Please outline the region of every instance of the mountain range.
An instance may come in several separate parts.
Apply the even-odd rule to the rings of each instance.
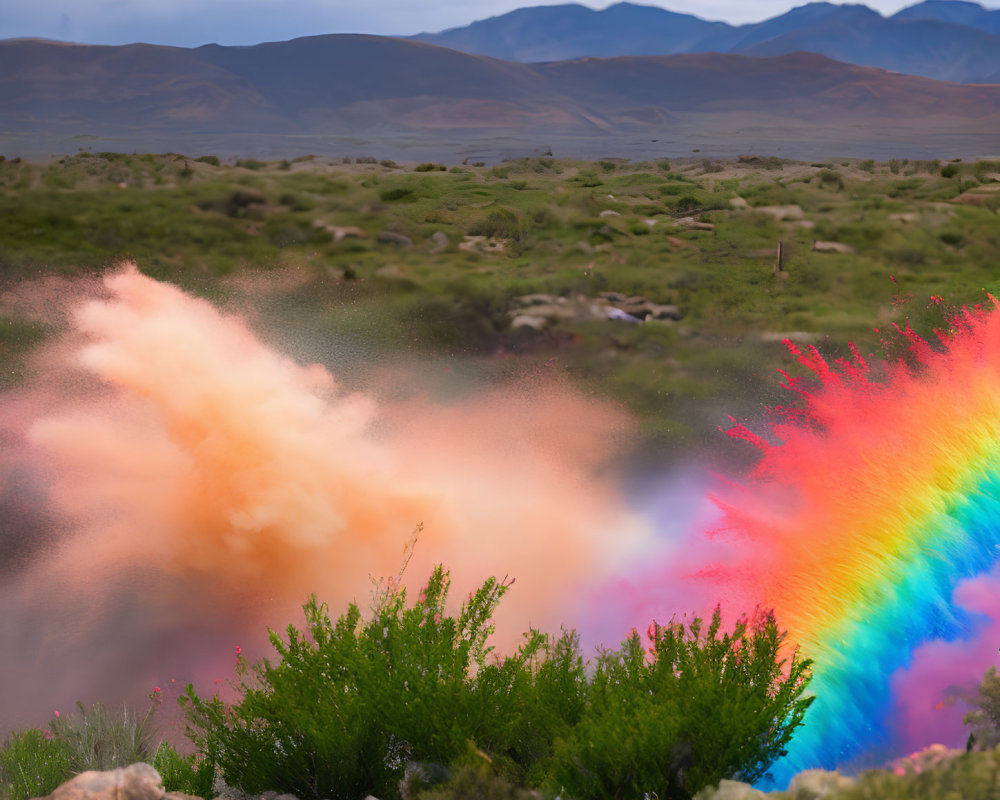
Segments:
[[[539,142],[595,136],[605,154],[615,151],[624,136],[647,143],[648,151],[706,142],[739,151],[770,135],[772,153],[777,141],[834,143],[842,155],[870,142],[943,141],[986,137],[986,148],[1000,151],[1000,86],[965,86],[842,63],[809,52],[759,58],[735,54],[688,54],[581,59],[530,64],[498,60],[407,39],[360,35],[328,35],[242,47],[87,46],[35,40],[0,40],[0,141],[19,141],[25,148],[47,136],[129,136],[143,148],[156,136],[159,148],[182,149],[192,136],[210,134],[230,143],[238,136],[283,135],[285,145],[308,135],[367,137],[396,142],[406,137],[532,137]]]
[[[1000,83],[1000,11],[962,0],[926,0],[887,18],[863,5],[837,5],[826,2],[809,3],[759,23],[737,26],[623,1],[598,12],[578,4],[528,7],[439,33],[422,33],[412,38],[474,54],[527,63],[585,58],[713,52],[761,56],[774,56],[804,51],[825,55],[836,60],[937,79],[967,83]]]

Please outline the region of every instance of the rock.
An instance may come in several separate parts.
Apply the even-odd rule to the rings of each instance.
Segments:
[[[324,224],[321,220],[316,220],[313,225],[322,228],[333,235],[335,241],[340,241],[345,238],[349,237],[360,238],[367,238],[368,236],[364,230],[356,226],[339,226]]]
[[[643,297],[631,297],[627,301],[617,304],[621,309],[630,315],[639,319],[679,320],[682,316],[678,306],[656,303]]]
[[[889,215],[888,220],[902,224],[913,224],[918,220],[919,216],[917,213],[907,212],[895,213]]]
[[[711,223],[701,222],[692,217],[685,217],[675,221],[675,225],[692,230],[696,230],[715,231],[715,225]]]
[[[377,242],[384,244],[390,244],[402,247],[408,247],[412,246],[413,242],[411,238],[402,234],[390,231],[383,231],[377,235]]]
[[[621,309],[610,305],[606,310],[607,319],[619,320],[634,324],[638,324],[644,321],[630,314]]]
[[[822,241],[814,241],[812,249],[816,252],[825,253],[832,253],[853,254],[856,252],[854,248],[848,245],[836,242]]]
[[[977,187],[961,194],[953,198],[950,202],[958,204],[973,206],[982,206],[987,204],[991,200],[998,198],[998,190],[999,188],[991,184]]]
[[[539,293],[534,293],[515,297],[514,301],[524,306],[542,305],[556,303],[560,298],[549,294]]]
[[[137,763],[124,768],[105,771],[89,771],[81,773],[57,788],[43,800],[192,800],[189,795],[178,793],[167,793],[163,787],[161,777],[153,767],[144,763]]]
[[[622,215],[618,212],[610,209],[606,209],[599,212],[599,217],[605,218],[610,217],[617,217]]]
[[[772,216],[777,220],[792,219],[802,219],[804,216],[804,212],[800,206],[796,205],[776,205],[772,206],[764,206],[753,208],[754,211]]]
[[[734,208],[743,209],[749,208],[748,202],[744,198],[736,196],[738,197],[731,198],[729,201],[730,206]]]
[[[299,800],[295,795],[269,790],[264,792],[259,796],[259,800]]]
[[[433,243],[432,253],[437,253],[446,249],[449,244],[449,240],[446,234],[441,231],[436,231],[430,236]]]
[[[628,296],[620,292],[614,291],[604,291],[599,293],[599,297],[614,303],[618,303],[627,302]]]
[[[459,250],[467,252],[483,252],[487,253],[498,252],[502,252],[505,248],[503,241],[491,240],[485,236],[477,235],[466,235],[463,242],[458,245]]]
[[[657,224],[658,220],[650,218],[642,219],[642,222],[651,228]]]
[[[513,330],[524,328],[528,328],[536,331],[540,331],[547,327],[547,319],[542,316],[523,314],[514,315],[509,327]]]
[[[687,246],[686,242],[676,237],[671,236],[666,239],[672,248],[681,248]]]
[[[792,778],[787,791],[790,796],[797,798],[808,798],[817,800],[828,796],[837,797],[854,785],[856,781],[835,771],[830,772],[820,769],[811,769],[798,773]]]
[[[695,796],[695,800],[765,800],[767,796],[762,792],[745,783],[723,779],[717,787],[707,787]]]

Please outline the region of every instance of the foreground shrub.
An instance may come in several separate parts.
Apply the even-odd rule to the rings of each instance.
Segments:
[[[778,658],[782,637],[772,616],[761,616],[752,626],[742,621],[732,634],[721,634],[718,611],[704,632],[701,621],[650,628],[652,647],[647,651],[636,633],[619,650],[604,652],[591,670],[584,663],[576,633],[568,630],[555,640],[533,629],[515,654],[487,662],[490,618],[509,584],[490,578],[453,618],[445,612],[449,576],[438,566],[414,606],[406,608],[404,591],[384,592],[366,623],[355,604],[334,623],[314,596],[304,607],[308,634],[289,626],[286,638],[270,633],[281,662],[238,663],[237,705],[199,697],[190,685],[182,699],[189,722],[188,734],[230,784],[252,794],[274,789],[308,800],[323,798],[400,797],[401,784],[432,787],[455,776],[442,793],[462,797],[493,777],[488,793],[507,796],[521,786],[544,787],[575,798],[684,798],[724,776],[756,781],[783,751],[811,701],[803,696],[810,664],[793,653],[789,665]],[[470,749],[490,765],[486,772],[469,760]]]
[[[211,800],[215,795],[213,788],[215,773],[215,765],[211,759],[192,754],[187,756],[180,755],[169,742],[161,741],[153,757],[149,762],[157,771],[162,779],[165,790],[169,792],[177,792]]]
[[[558,745],[551,776],[561,793],[583,800],[591,798],[686,798],[726,777],[755,783],[784,751],[813,698],[802,697],[810,676],[810,662],[793,653],[788,667],[779,654],[783,639],[772,614],[761,615],[751,623],[740,621],[732,634],[721,634],[721,616],[718,608],[706,630],[698,617],[689,624],[652,625],[648,633],[652,644],[648,652],[637,632],[623,642],[621,650],[607,652],[599,659],[586,691],[586,709],[580,721]]]
[[[971,728],[968,743],[969,749],[991,749],[1000,744],[1000,679],[995,666],[991,666],[985,673],[974,695],[965,699],[974,709],[964,715],[963,722]]]
[[[405,608],[405,591],[391,592],[366,624],[354,603],[334,624],[313,595],[304,607],[308,637],[289,625],[286,641],[273,631],[270,638],[281,660],[274,666],[265,659],[252,667],[242,662],[237,672],[242,701],[230,708],[217,697],[202,700],[189,685],[183,701],[189,721],[189,734],[203,752],[216,759],[227,782],[253,794],[272,789],[294,794],[300,798],[341,798],[353,800],[371,793],[382,798],[396,797],[407,761],[450,762],[463,753],[468,740],[478,740],[491,719],[485,708],[476,708],[469,670],[484,665],[492,613],[508,586],[491,578],[465,604],[456,618],[445,613],[449,579],[439,566],[412,608]]]
[[[0,748],[0,796],[7,800],[24,800],[49,794],[73,775],[70,754],[65,744],[38,730],[25,730],[11,733]]]

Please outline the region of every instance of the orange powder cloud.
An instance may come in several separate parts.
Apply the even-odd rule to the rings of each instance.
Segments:
[[[62,531],[58,547],[8,592],[25,612],[20,619],[46,619],[45,631],[32,633],[18,663],[96,650],[99,642],[114,654],[111,684],[122,686],[124,671],[153,676],[165,653],[172,669],[197,671],[218,632],[262,640],[265,623],[279,628],[299,618],[298,606],[313,591],[337,613],[354,599],[365,607],[372,577],[396,574],[404,546],[417,522],[426,524],[406,578],[421,583],[435,561],[451,568],[458,600],[491,573],[517,578],[497,620],[510,646],[530,624],[550,628],[573,621],[579,591],[610,574],[642,541],[644,533],[625,509],[615,482],[602,472],[629,422],[622,413],[580,397],[555,381],[533,378],[447,405],[418,399],[381,407],[369,396],[343,393],[324,367],[297,365],[262,344],[239,320],[129,267],[105,278],[105,295],[76,309],[58,367],[49,364],[38,393],[48,384],[61,388],[26,426],[25,450],[44,465],[45,490]],[[0,642],[24,635],[24,624],[0,624]],[[63,601],[62,622],[51,615],[55,594]],[[67,392],[67,375],[77,374],[80,393]]]

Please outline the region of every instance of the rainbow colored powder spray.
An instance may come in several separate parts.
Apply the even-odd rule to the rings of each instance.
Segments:
[[[786,386],[802,398],[798,407],[777,415],[766,440],[738,424],[728,434],[757,443],[763,454],[750,482],[717,499],[726,514],[722,535],[743,554],[738,566],[713,566],[703,573],[716,585],[735,585],[774,611],[792,641],[814,660],[813,705],[773,776],[779,786],[798,769],[842,765],[866,750],[891,750],[902,739],[893,710],[914,698],[892,697],[893,676],[911,666],[916,649],[929,641],[956,641],[977,636],[987,620],[960,607],[953,594],[961,581],[988,573],[997,561],[1000,544],[1000,312],[978,309],[958,314],[936,348],[907,328],[897,331],[908,339],[911,364],[887,363],[880,381],[855,349],[852,358],[829,365],[813,347],[803,352],[788,342],[793,355],[819,379],[814,389],[786,376]],[[986,664],[954,663],[954,684],[976,685]]]

